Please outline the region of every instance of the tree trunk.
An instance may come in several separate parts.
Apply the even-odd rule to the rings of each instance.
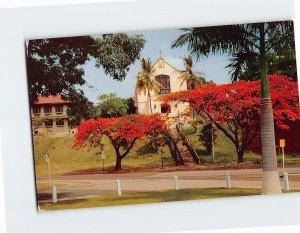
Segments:
[[[169,149],[172,157],[177,167],[179,165],[184,165],[184,161],[176,144],[174,141],[175,140],[171,140],[168,144]]]
[[[119,155],[117,155],[116,158],[116,164],[114,170],[116,171],[120,171],[122,169],[121,166],[122,157]]]
[[[262,194],[278,194],[282,193],[281,188],[279,177],[277,169],[277,162],[275,142],[274,121],[273,117],[272,104],[270,97],[269,82],[268,83],[267,70],[266,52],[265,41],[265,23],[262,23],[259,28],[260,34],[260,64],[261,86],[261,104],[260,102],[261,110],[260,122],[261,128],[262,154],[263,160],[263,169]]]
[[[262,146],[263,168],[263,176],[262,189],[261,194],[278,194],[282,193],[281,188],[279,177],[277,169],[277,162],[275,142],[274,123],[273,116],[271,98],[263,98],[261,101],[261,120],[260,118],[261,126],[261,136]]]
[[[149,105],[150,109],[150,113],[152,116],[153,113],[152,108],[152,104],[151,100],[150,91],[148,91]]]
[[[240,149],[237,151],[238,159],[238,164],[244,163],[244,150]]]

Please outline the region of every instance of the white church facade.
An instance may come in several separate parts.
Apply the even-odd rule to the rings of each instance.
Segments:
[[[139,93],[135,89],[133,100],[137,109],[137,113],[140,114],[151,115],[151,110],[152,107],[152,114],[160,113],[164,114],[168,114],[168,117],[174,118],[179,116],[188,110],[189,106],[187,103],[176,103],[164,104],[160,99],[161,96],[169,93],[182,91],[187,90],[187,86],[186,82],[182,82],[181,77],[182,73],[163,59],[161,56],[154,64],[153,67],[152,79],[155,79],[160,85],[160,90],[158,94],[153,91],[150,92],[151,103],[151,107],[150,109],[150,100],[147,94],[143,92]]]

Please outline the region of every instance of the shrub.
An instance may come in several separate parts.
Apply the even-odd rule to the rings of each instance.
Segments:
[[[203,145],[206,149],[206,152],[210,154],[212,153],[212,141],[215,145],[215,142],[217,137],[215,128],[212,127],[212,124],[208,123],[209,124],[205,124],[200,130],[199,140]]]

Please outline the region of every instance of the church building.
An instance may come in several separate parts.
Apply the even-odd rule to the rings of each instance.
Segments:
[[[150,92],[151,102],[148,96],[148,95],[143,92],[139,93],[135,90],[133,99],[137,109],[137,113],[141,114],[150,115],[151,113],[151,109],[152,107],[152,114],[160,113],[164,114],[168,114],[169,117],[177,117],[187,110],[189,106],[188,103],[172,103],[167,105],[162,102],[159,97],[166,94],[173,92],[177,92],[187,90],[187,84],[180,79],[182,73],[166,61],[164,58],[160,57],[153,65],[152,79],[155,79],[160,85],[160,90],[157,94],[153,91]],[[152,106],[150,108],[150,101]]]

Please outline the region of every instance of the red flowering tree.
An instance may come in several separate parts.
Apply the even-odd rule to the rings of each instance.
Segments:
[[[149,137],[153,143],[163,145],[166,143],[167,133],[166,121],[158,115],[144,116],[146,115],[133,115],[135,116],[130,116],[115,118],[100,118],[96,120],[92,119],[82,123],[79,127],[75,139],[73,147],[77,148],[82,147],[102,147],[101,139],[104,135],[108,137],[115,151],[116,159],[115,170],[121,170],[121,162],[129,153],[138,139]]]
[[[194,90],[175,93],[167,95],[164,100],[167,103],[173,101],[188,102],[192,108],[194,108],[201,117],[203,122],[210,122],[216,126],[234,144],[238,158],[238,163],[243,163],[244,159],[244,153],[248,148],[258,134],[260,129],[260,81],[252,81],[250,82],[240,81],[233,84],[222,84],[224,85],[209,84],[200,86]],[[282,76],[269,76],[274,119],[276,125],[282,129],[288,129],[288,122],[300,120],[298,89],[298,85],[290,78]]]

